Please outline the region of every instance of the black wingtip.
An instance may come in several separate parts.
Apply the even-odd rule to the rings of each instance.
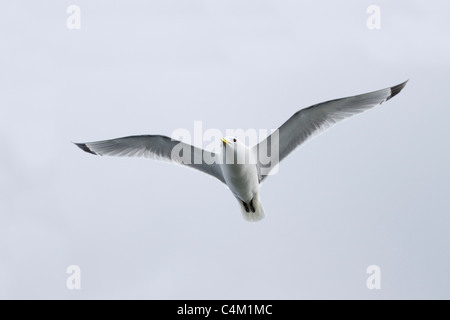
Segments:
[[[90,149],[89,148],[86,144],[82,143],[73,143],[77,146],[84,151],[92,154],[97,155],[97,154]]]
[[[391,87],[391,94],[387,100],[391,99],[392,98],[402,91],[402,90],[406,85],[409,80],[406,81],[398,85]]]

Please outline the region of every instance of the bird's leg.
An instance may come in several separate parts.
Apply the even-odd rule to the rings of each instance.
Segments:
[[[250,208],[253,213],[255,212],[255,209],[253,203],[253,198],[250,202]]]
[[[246,204],[243,200],[242,202],[247,213],[248,212],[250,211],[248,206],[247,203]]]

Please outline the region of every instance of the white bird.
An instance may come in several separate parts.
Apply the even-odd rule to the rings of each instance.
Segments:
[[[336,123],[342,120],[381,104],[395,96],[403,89],[407,81],[398,85],[369,93],[323,102],[298,111],[277,130],[276,140],[274,133],[258,144],[250,148],[246,146],[234,137],[222,137],[222,152],[217,154],[222,161],[208,161],[204,160],[214,158],[216,154],[162,135],[148,135],[132,136],[109,140],[86,143],[75,143],[79,148],[94,155],[117,156],[130,156],[143,157],[176,162],[201,171],[218,179],[227,186],[239,202],[244,219],[248,221],[260,221],[265,215],[259,196],[259,189],[262,182],[266,178],[272,167],[282,160],[296,148],[315,134],[329,128]],[[173,151],[175,147],[182,148],[183,153],[187,150],[188,161],[174,160]],[[245,155],[247,160],[251,159],[254,161],[225,161],[230,154],[233,160],[240,155]],[[270,167],[267,169],[266,162],[262,164],[260,154],[265,151],[265,156],[269,155]]]

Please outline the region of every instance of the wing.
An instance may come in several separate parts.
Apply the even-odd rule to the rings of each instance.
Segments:
[[[408,81],[389,88],[373,92],[329,101],[317,104],[299,111],[286,121],[277,131],[255,146],[258,158],[258,166],[260,173],[260,181],[266,178],[271,169],[287,156],[297,147],[306,141],[314,135],[327,129],[340,121],[379,105],[397,95],[404,87]],[[267,161],[261,162],[260,159],[270,159],[271,162]]]
[[[216,163],[208,164],[204,161],[206,154],[211,159],[215,155],[207,151],[165,136],[157,135],[142,135],[140,136],[132,136],[109,140],[86,143],[75,143],[78,147],[87,152],[95,155],[106,156],[135,157],[143,157],[158,160],[169,161],[187,166],[196,169],[212,176],[225,183],[220,166]]]

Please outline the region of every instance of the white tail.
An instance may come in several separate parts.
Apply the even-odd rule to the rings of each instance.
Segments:
[[[249,205],[246,205],[249,211],[248,213],[242,201],[239,198],[238,200],[241,210],[243,217],[246,221],[252,222],[256,222],[262,220],[265,216],[263,207],[261,202],[259,198],[259,194],[256,194],[252,201],[253,206],[256,212],[252,212]]]

